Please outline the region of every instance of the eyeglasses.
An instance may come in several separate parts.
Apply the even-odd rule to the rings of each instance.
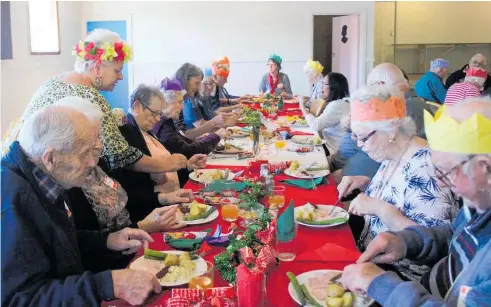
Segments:
[[[143,104],[141,104],[142,106],[151,112],[152,116],[160,118],[163,116],[163,112],[155,111],[151,109],[147,106]]]
[[[446,185],[449,189],[455,187],[452,183],[450,178],[449,177],[452,173],[463,166],[469,162],[475,157],[478,155],[471,155],[468,159],[461,162],[455,166],[450,169],[449,171],[445,172],[439,168],[435,165],[435,169],[436,177],[439,181]],[[487,165],[488,171],[490,171],[491,173],[491,166]]]
[[[358,140],[364,143],[366,143],[370,137],[371,137],[378,131],[374,130],[369,133],[369,134],[364,137],[360,139],[358,139],[358,136],[356,134],[352,133],[352,139],[354,140]]]

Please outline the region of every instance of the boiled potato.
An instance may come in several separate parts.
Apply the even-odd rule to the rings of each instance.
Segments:
[[[337,284],[333,283],[327,287],[327,295],[330,297],[336,297],[340,298],[344,295],[345,291],[344,288]]]
[[[193,203],[191,206],[190,212],[190,216],[195,217],[200,215],[201,213],[200,209],[198,208],[197,204]]]
[[[197,206],[200,212],[203,213],[207,210],[207,206],[204,204],[202,204],[198,203]]]
[[[333,297],[327,297],[326,299],[326,303],[327,307],[342,307],[343,305],[343,298]]]
[[[164,265],[167,267],[170,266],[174,266],[178,264],[178,256],[173,254],[168,254],[164,261]]]
[[[350,292],[345,292],[343,295],[342,300],[343,298],[343,303],[342,307],[352,307],[353,305],[354,297],[352,293]]]
[[[190,256],[188,252],[183,252],[185,253],[181,254],[178,258],[180,266],[182,262],[185,261],[189,261],[191,260]]]

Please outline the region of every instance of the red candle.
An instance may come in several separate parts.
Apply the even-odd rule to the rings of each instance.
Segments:
[[[238,307],[261,307],[265,305],[266,297],[266,279],[265,274],[261,272],[256,274],[251,272],[245,265],[241,264],[237,267],[237,284],[236,282],[237,289]]]

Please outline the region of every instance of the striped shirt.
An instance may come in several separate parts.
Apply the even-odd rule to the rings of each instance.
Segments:
[[[471,97],[481,97],[481,92],[477,86],[469,82],[463,82],[459,83],[455,83],[448,89],[446,97],[444,103],[449,105],[457,103]]]

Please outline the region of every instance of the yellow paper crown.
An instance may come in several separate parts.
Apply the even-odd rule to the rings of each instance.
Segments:
[[[459,123],[452,118],[444,114],[446,106],[442,106],[436,113],[434,118],[428,111],[424,110],[425,131],[430,148],[436,150],[444,152],[464,154],[487,154],[491,153],[491,120],[478,113],[476,113],[467,119]]]
[[[322,72],[324,68],[318,61],[308,60],[306,65],[305,67],[306,69],[309,68],[319,73],[323,73]]]

